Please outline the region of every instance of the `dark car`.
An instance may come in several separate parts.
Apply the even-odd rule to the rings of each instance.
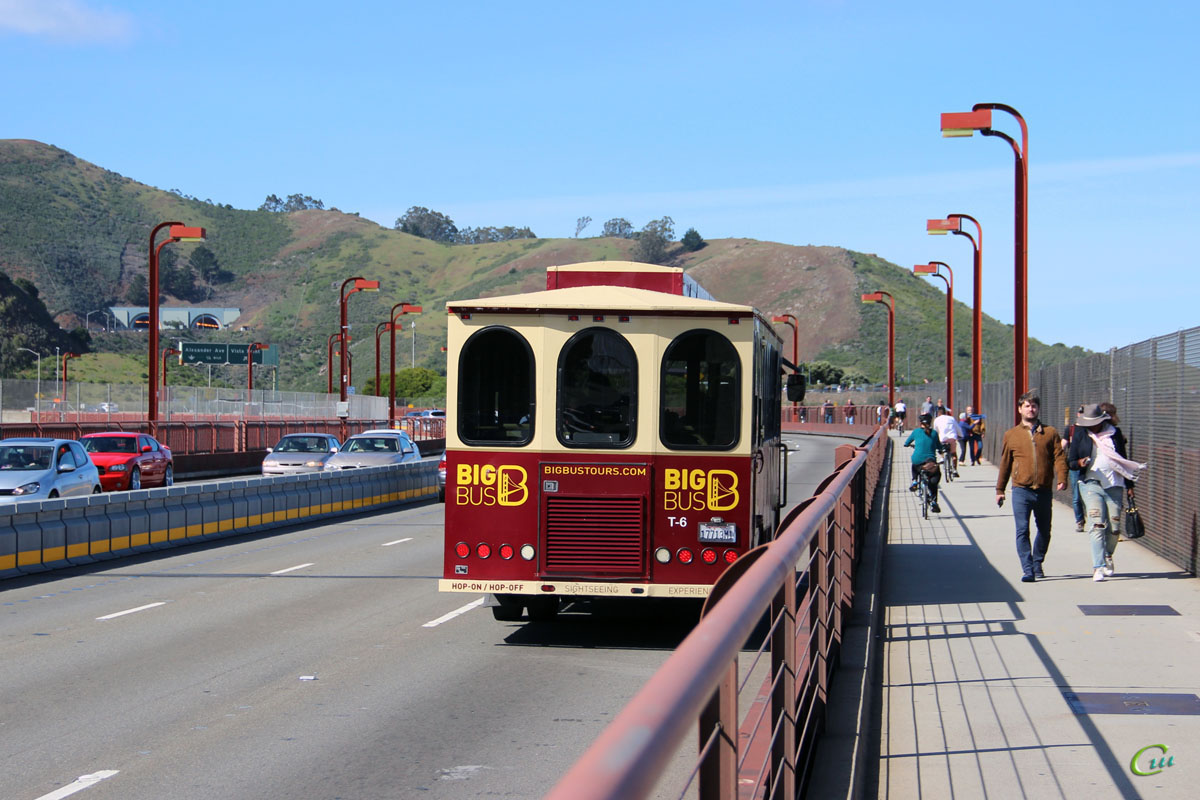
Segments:
[[[99,472],[100,482],[105,491],[135,490],[152,486],[170,486],[174,485],[173,457],[170,449],[149,435],[131,432],[105,432],[85,435],[79,440]]]

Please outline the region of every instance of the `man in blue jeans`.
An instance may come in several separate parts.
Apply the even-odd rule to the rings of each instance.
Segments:
[[[1051,538],[1051,519],[1054,484],[1060,492],[1066,488],[1067,466],[1059,435],[1053,427],[1042,424],[1039,418],[1041,400],[1035,392],[1027,391],[1017,400],[1020,423],[1007,431],[1003,436],[996,492],[997,505],[1002,507],[1005,497],[1005,489],[1011,474],[1013,485],[1012,509],[1016,525],[1016,547],[1023,569],[1022,582],[1031,582],[1044,577],[1043,564]],[[1031,512],[1036,522],[1037,534],[1031,546],[1029,532]]]

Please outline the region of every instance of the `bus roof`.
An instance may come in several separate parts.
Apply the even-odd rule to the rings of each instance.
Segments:
[[[623,286],[657,291],[709,300],[716,299],[681,268],[626,261],[595,261],[565,265],[551,266],[547,268],[546,290],[584,286]]]
[[[756,311],[751,306],[698,298],[624,286],[602,285],[589,285],[511,295],[447,302],[447,310],[452,313],[479,311],[536,313],[542,311],[573,311],[618,313],[626,311],[674,314],[682,313],[745,316],[753,315]]]

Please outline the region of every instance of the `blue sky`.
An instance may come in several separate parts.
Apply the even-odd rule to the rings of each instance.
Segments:
[[[1017,107],[1030,125],[1030,335],[1101,350],[1200,324],[1191,283],[1200,221],[1199,4],[1176,2],[1007,2],[947,3],[820,0],[782,2],[436,3],[192,2],[153,3],[140,0],[0,0],[0,138],[39,139],[143,183],[253,209],[269,194],[304,193],[389,226],[412,205],[430,206],[465,226],[528,225],[541,237],[572,237],[579,216],[592,217],[586,236],[617,215],[638,226],[665,215],[708,238],[743,237],[797,244],[836,245],[879,255],[902,266],[941,259],[956,269],[956,299],[971,298],[970,245],[961,237],[927,237],[925,219],[966,212],[984,224],[984,311],[1013,322],[1013,155],[997,138],[942,139],[938,114],[995,101]],[[1016,121],[997,113],[995,127],[1017,135]]]

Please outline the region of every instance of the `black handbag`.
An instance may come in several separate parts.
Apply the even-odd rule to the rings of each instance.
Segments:
[[[1145,535],[1145,528],[1139,511],[1131,496],[1127,496],[1127,502],[1123,511],[1122,528],[1121,533],[1122,537],[1129,540],[1141,538]]]

